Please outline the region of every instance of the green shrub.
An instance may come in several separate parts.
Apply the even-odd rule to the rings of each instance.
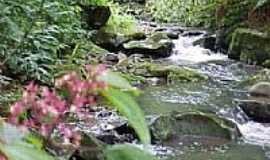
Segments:
[[[216,4],[217,6],[219,0],[200,0],[196,1],[192,0],[150,0],[147,5],[148,10],[156,20],[162,22],[179,23],[183,24],[187,26],[213,26],[215,23],[215,16]]]

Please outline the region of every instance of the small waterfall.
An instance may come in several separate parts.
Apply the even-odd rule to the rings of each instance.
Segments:
[[[194,46],[193,43],[194,42],[199,39],[203,38],[204,34],[197,36],[178,36],[180,37],[176,40],[174,40],[175,48],[174,48],[172,56],[168,58],[171,60],[171,61],[179,63],[179,62],[184,63],[188,63],[186,64],[193,63],[198,63],[211,61],[218,60],[226,60],[227,58],[227,56],[223,54],[219,53],[214,53],[208,49],[202,48],[202,47],[198,45]]]

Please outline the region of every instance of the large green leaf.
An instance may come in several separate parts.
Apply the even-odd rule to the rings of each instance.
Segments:
[[[130,90],[134,90],[135,88],[131,86],[129,82],[119,74],[115,72],[109,71],[105,72],[107,73],[101,75],[99,78],[101,80],[114,87],[120,88],[121,89]]]
[[[134,128],[140,139],[144,144],[149,144],[150,142],[150,137],[149,130],[145,121],[144,114],[138,105],[132,97],[125,93],[119,90],[112,88],[110,88],[105,91],[103,91],[103,95],[117,108],[120,113],[127,117],[129,124]]]
[[[104,152],[106,160],[158,160],[152,154],[144,150],[140,149],[137,147],[133,146],[129,144],[123,144],[121,145],[115,145],[108,147],[104,150]]]
[[[54,160],[54,158],[46,153],[46,152],[41,150],[37,148],[33,145],[25,142],[25,138],[26,139],[28,134],[27,132],[23,132],[15,127],[6,123],[1,122],[0,127],[0,151],[5,154],[8,158],[8,160]]]

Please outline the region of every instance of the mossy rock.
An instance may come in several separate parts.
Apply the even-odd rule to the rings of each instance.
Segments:
[[[169,114],[161,115],[155,118],[150,125],[150,128],[152,132],[153,139],[163,142],[174,141],[182,137],[187,136],[210,137],[223,139],[227,142],[237,139],[240,135],[239,129],[237,127],[234,123],[226,119],[222,118],[210,113],[206,113],[198,111],[188,111],[184,112],[173,112]]]
[[[156,63],[145,62],[145,63],[138,64],[134,67],[138,70],[145,71],[141,73],[136,73],[138,74],[142,74],[142,76],[157,77],[164,78],[169,82],[174,82],[178,81],[185,82],[196,82],[208,79],[208,77],[203,75],[199,73],[195,70],[188,68],[175,66],[173,65],[164,65]]]
[[[160,58],[169,57],[171,54],[173,46],[173,42],[171,41],[167,35],[167,33],[161,32],[156,32],[145,40],[134,41],[130,41],[130,42],[124,44],[124,49],[127,54],[133,54],[137,53],[141,54],[155,58]]]
[[[262,65],[266,60],[270,59],[270,37],[265,34],[265,33],[254,30],[243,28],[239,28],[234,32],[230,46],[228,56],[235,59],[240,59],[240,60],[250,64],[257,64]]]
[[[104,27],[99,30],[93,33],[91,39],[95,44],[104,48],[111,52],[119,51],[123,49],[123,44],[132,40],[138,40],[145,39],[145,33],[141,31],[139,31],[127,34],[115,33],[105,27]]]

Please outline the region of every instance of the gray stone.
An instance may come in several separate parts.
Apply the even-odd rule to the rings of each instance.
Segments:
[[[162,58],[169,57],[171,54],[173,46],[173,43],[169,38],[166,33],[160,32],[156,32],[145,40],[135,41],[131,41],[127,43],[124,44],[124,49],[126,54],[127,53],[128,55],[137,53],[138,54],[142,54],[146,56],[149,56],[153,58]]]

